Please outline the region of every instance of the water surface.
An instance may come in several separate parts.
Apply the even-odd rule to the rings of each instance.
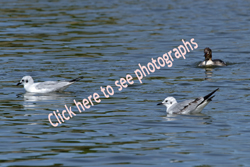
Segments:
[[[1,81],[0,104],[1,118],[0,122],[1,132],[0,142],[1,166],[48,166],[52,167],[65,166],[203,166],[248,166],[250,162],[249,157],[250,144],[249,140],[250,124],[249,103],[250,99],[249,86],[249,45],[250,41],[249,16],[249,2],[235,1],[217,1],[211,0],[203,1],[183,0],[173,1],[134,1],[126,0],[98,1],[61,0],[43,1],[13,0],[11,1],[1,1],[1,30],[0,77]],[[186,54],[186,59],[174,59],[172,68],[164,67],[142,79],[142,85],[135,77],[134,71],[139,68],[138,64],[144,65],[176,47],[182,44],[182,39],[188,41],[193,37],[198,44],[198,48]],[[166,116],[165,107],[155,105],[168,96],[173,96],[179,101],[206,95],[218,87],[220,88],[212,102],[203,110],[202,114],[190,115]],[[52,80],[70,80],[81,76],[85,77],[61,93],[54,93],[42,95],[25,93],[24,88],[15,86],[24,75],[31,75],[36,82]],[[203,50],[207,46],[213,50],[213,57],[224,60],[229,66],[221,68],[200,68],[196,66],[203,58]],[[48,120],[48,114],[57,110],[61,111],[65,109],[64,105],[70,106],[77,115],[57,127],[51,126]],[[82,113],[78,113],[73,101],[81,101],[95,92],[99,93],[101,101]],[[118,92],[114,82],[130,73],[134,78],[134,83]],[[105,87],[110,84],[114,89],[114,95],[107,99],[101,94],[100,87]]]

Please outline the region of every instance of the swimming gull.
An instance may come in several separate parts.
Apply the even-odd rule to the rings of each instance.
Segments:
[[[24,76],[17,85],[23,84],[25,89],[28,92],[37,93],[41,93],[58,92],[63,91],[65,89],[70,85],[77,81],[78,81],[82,78],[78,78],[68,81],[49,81],[34,83],[34,81],[32,77],[30,76]]]
[[[195,99],[191,100],[186,100],[182,102],[178,103],[174,97],[168,97],[162,102],[156,105],[165,105],[167,109],[166,110],[167,113],[170,114],[189,114],[200,113],[207,104],[211,101],[214,96],[211,96],[220,88],[217,88],[217,89],[207,95],[203,97],[199,97]]]

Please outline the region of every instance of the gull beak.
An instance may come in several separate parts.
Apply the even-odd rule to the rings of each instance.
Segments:
[[[162,101],[161,103],[156,104],[158,105],[163,105]]]
[[[16,86],[21,85],[19,84],[23,84],[20,82],[19,83],[18,82]]]

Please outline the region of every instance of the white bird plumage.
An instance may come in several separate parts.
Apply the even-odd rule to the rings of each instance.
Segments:
[[[167,107],[166,112],[169,114],[191,114],[200,113],[207,104],[211,101],[214,96],[211,96],[220,88],[217,88],[217,89],[207,95],[203,97],[201,97],[191,100],[186,100],[182,102],[178,103],[174,97],[168,97],[163,100],[164,101],[158,104],[159,105],[163,105]]]
[[[23,84],[25,89],[28,92],[37,93],[41,93],[58,92],[63,91],[65,89],[76,81],[79,81],[80,79],[81,78],[77,78],[70,81],[49,81],[34,83],[34,81],[32,77],[30,76],[24,76],[17,85]]]

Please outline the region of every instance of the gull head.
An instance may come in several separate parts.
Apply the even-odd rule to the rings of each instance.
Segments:
[[[176,103],[177,103],[176,99],[173,97],[168,97],[164,99],[163,102],[156,104],[159,105],[163,105],[167,107],[167,110],[169,108]]]
[[[31,76],[25,76],[19,81],[21,82],[17,83],[17,86],[21,84],[25,85],[24,86],[33,84],[34,82]]]

